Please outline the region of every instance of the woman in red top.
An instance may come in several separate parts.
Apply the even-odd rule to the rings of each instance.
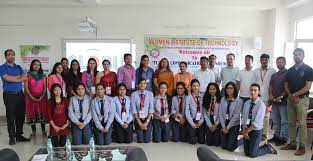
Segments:
[[[109,60],[105,59],[102,63],[104,71],[102,72],[98,72],[97,76],[96,77],[96,84],[100,83],[104,85],[105,89],[106,95],[113,97],[117,95],[117,74],[115,72],[111,71],[110,70],[110,65],[111,65]]]
[[[54,147],[60,147],[65,146],[66,140],[66,138],[68,134],[69,133],[67,128],[69,124],[68,111],[68,101],[66,97],[62,97],[63,95],[62,89],[60,85],[58,84],[53,84],[51,88],[51,97],[48,102],[47,112],[48,114],[48,119],[50,126],[50,136]]]

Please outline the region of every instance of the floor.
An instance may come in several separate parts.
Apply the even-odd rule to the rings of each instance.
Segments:
[[[198,147],[206,145],[192,145],[185,143],[176,143],[171,142],[167,143],[157,143],[141,144],[133,143],[130,145],[142,147],[146,153],[149,161],[197,161],[196,151]],[[46,138],[39,133],[37,135],[35,139],[30,142],[26,143],[18,143],[13,146],[8,145],[8,138],[7,129],[5,125],[0,125],[0,149],[7,148],[11,148],[15,150],[18,154],[21,160],[22,161],[27,161],[33,154],[38,148],[46,146]],[[274,155],[270,154],[254,159],[255,160],[310,160],[313,151],[308,149],[311,147],[307,146],[307,152],[304,156],[298,157],[293,154],[296,151],[282,151],[278,150],[278,155]],[[251,158],[244,156],[243,151],[243,147],[236,149],[235,152],[231,152],[225,151],[218,147],[210,147],[214,152],[218,154],[221,158],[231,160],[251,160]],[[26,125],[24,128],[25,136],[29,136],[31,132],[30,127]],[[37,125],[38,130],[40,125]],[[115,143],[111,145],[116,145]]]

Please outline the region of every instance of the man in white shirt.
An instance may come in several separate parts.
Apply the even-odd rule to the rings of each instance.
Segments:
[[[273,74],[276,73],[276,70],[268,65],[269,61],[269,57],[270,58],[268,54],[262,54],[260,58],[261,67],[254,70],[254,74],[253,78],[252,83],[257,83],[260,85],[261,89],[260,91],[262,100],[266,106],[267,108],[269,105],[269,90],[270,80]],[[269,114],[267,109],[266,108],[266,113],[265,115],[263,127],[262,140],[266,140],[267,138],[267,131],[269,123]]]
[[[215,76],[215,80],[218,85],[220,85],[221,81],[220,76],[220,69],[217,65],[216,67],[216,57],[217,59],[216,55],[212,54],[209,56],[209,65],[208,70],[210,70],[214,72]]]
[[[203,94],[205,93],[206,89],[208,84],[212,82],[215,82],[215,75],[213,71],[209,70],[208,69],[208,58],[204,56],[200,58],[200,61],[201,69],[200,69],[194,73],[194,79],[198,79],[200,83],[200,93]]]
[[[240,70],[237,77],[237,88],[240,92],[239,93],[240,98],[243,102],[243,104],[248,100],[250,99],[250,87],[254,73],[252,67],[253,69],[252,63],[253,65],[253,56],[249,55],[246,55],[245,58],[245,65],[246,67]]]

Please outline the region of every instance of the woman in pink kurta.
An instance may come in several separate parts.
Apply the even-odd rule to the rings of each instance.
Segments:
[[[49,92],[51,90],[51,86],[55,83],[60,84],[63,90],[63,97],[66,97],[67,96],[66,89],[66,83],[64,79],[61,74],[63,71],[63,67],[61,63],[60,62],[56,62],[54,66],[51,73],[49,74],[48,79],[48,88]]]
[[[97,63],[95,59],[94,58],[90,58],[88,61],[88,63],[87,70],[83,72],[82,77],[82,82],[85,86],[86,87],[86,91],[90,96],[94,97],[95,95],[95,83],[97,72],[98,74],[97,67]]]
[[[46,91],[46,78],[43,72],[40,61],[38,60],[33,60],[31,64],[30,70],[28,73],[28,79],[26,83],[25,82],[26,102],[26,113],[27,123],[31,125],[32,129],[32,135],[35,136],[36,132],[36,123],[40,123],[41,125],[43,135],[46,135],[45,126],[47,122],[47,117],[46,106],[47,102]]]

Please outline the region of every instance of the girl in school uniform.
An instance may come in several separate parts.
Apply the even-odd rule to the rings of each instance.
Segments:
[[[240,125],[240,115],[242,104],[242,103],[241,99],[236,96],[238,96],[238,92],[235,83],[231,82],[228,82],[225,86],[225,95],[221,100],[219,107],[219,113],[218,117],[219,121],[220,122],[222,127],[221,132],[221,144],[222,148],[227,150],[230,151],[234,151],[241,144],[237,139],[239,133]]]
[[[210,146],[219,146],[220,144],[220,132],[221,126],[218,119],[218,107],[221,100],[221,96],[219,88],[217,83],[209,83],[205,92],[203,100],[204,115],[206,126],[206,131],[205,129],[206,137],[206,144]]]
[[[92,112],[92,116],[95,126],[94,128],[95,130],[96,145],[109,145],[112,141],[112,134],[113,124],[115,112],[115,108],[114,103],[112,98],[106,95],[105,94],[105,89],[103,85],[104,84],[97,84],[96,87],[96,91],[97,95],[92,101],[91,106]]]
[[[201,144],[204,144],[205,140],[205,125],[203,125],[204,121],[203,113],[203,109],[202,102],[203,98],[200,94],[200,83],[197,79],[193,79],[191,82],[191,94],[187,96],[186,103],[186,108],[185,113],[188,123],[188,125],[187,130],[188,128],[189,142],[191,144],[196,144],[197,142]]]
[[[186,99],[188,95],[188,92],[186,86],[184,82],[177,82],[176,85],[176,90],[174,95],[172,99],[172,112],[171,116],[172,124],[172,129],[173,141],[176,142],[180,141],[182,142],[186,142],[187,140],[187,126],[185,112]]]
[[[69,104],[69,117],[71,121],[72,141],[73,145],[88,144],[90,140],[92,134],[91,119],[92,119],[90,107],[91,98],[87,95],[86,94],[85,86],[81,83],[78,83],[76,91],[77,95],[72,97],[71,98]]]
[[[52,141],[52,145],[55,147],[61,147],[65,146],[66,140],[66,138],[69,133],[67,128],[69,124],[68,111],[68,101],[66,97],[63,97],[63,91],[61,85],[57,83],[56,83],[51,86],[51,97],[48,101],[47,112],[48,119],[50,126],[50,136]]]
[[[168,86],[165,82],[161,82],[159,85],[159,95],[154,98],[154,110],[153,129],[153,141],[157,143],[161,142],[161,140],[164,142],[168,142],[170,139],[170,126],[171,106],[171,99],[167,94],[167,90]]]
[[[250,89],[251,99],[245,102],[242,115],[243,119],[242,120],[243,131],[242,133],[244,137],[244,151],[245,155],[250,157],[253,158],[267,154],[277,154],[277,152],[273,146],[269,143],[263,144],[265,145],[259,146],[259,145],[262,139],[262,133],[263,123],[266,107],[262,100],[261,100],[259,96],[260,92],[260,85],[255,83],[250,86]]]
[[[140,143],[144,143],[142,142],[148,143],[151,141],[151,137],[152,127],[151,121],[154,110],[153,105],[153,93],[150,91],[146,90],[147,84],[145,79],[140,79],[138,82],[138,90],[132,93],[131,98],[131,103],[135,120],[135,128],[137,135],[137,142]]]
[[[133,113],[132,113],[130,97],[126,96],[126,86],[124,83],[120,83],[117,88],[118,92],[118,96],[114,97],[113,102],[114,102],[115,110],[115,129],[117,136],[117,143],[129,143],[133,142]]]

